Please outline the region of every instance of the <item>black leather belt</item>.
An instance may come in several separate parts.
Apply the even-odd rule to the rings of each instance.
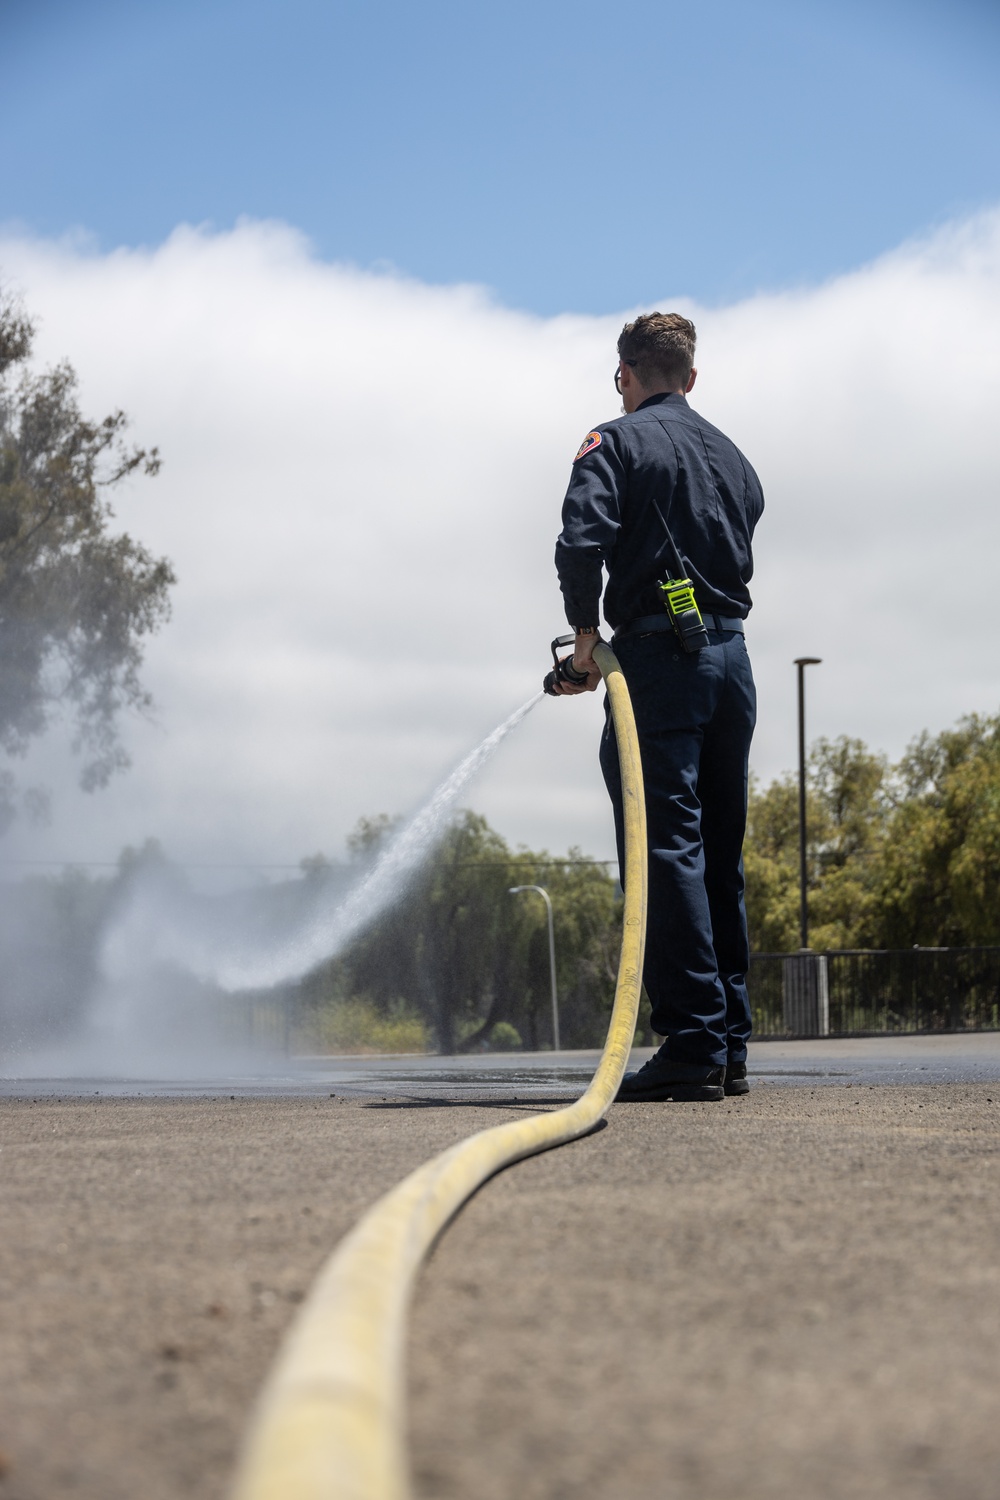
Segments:
[[[665,611],[659,614],[648,615],[635,618],[616,628],[613,639],[629,634],[644,633],[672,630],[674,626]],[[744,620],[739,617],[732,617],[702,612],[702,618],[706,629],[720,631],[733,631],[745,634]]]

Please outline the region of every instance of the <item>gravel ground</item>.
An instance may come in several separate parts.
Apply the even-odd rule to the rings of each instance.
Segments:
[[[419,1500],[563,1500],[570,1497],[786,1500],[893,1496],[908,1500],[993,1500],[1000,1488],[1000,1085],[951,1083],[922,1086],[757,1086],[748,1098],[719,1105],[618,1105],[601,1133],[506,1171],[480,1191],[442,1238],[418,1288],[411,1335],[412,1443]],[[439,1148],[521,1112],[508,1104],[319,1098],[51,1098],[0,1100],[0,1300],[0,1500],[221,1500],[240,1433],[281,1336],[326,1253],[369,1203]]]

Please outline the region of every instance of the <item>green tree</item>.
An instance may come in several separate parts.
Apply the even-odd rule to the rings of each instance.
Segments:
[[[993,945],[1000,940],[1000,717],[971,716],[936,737],[924,733],[914,740],[896,767],[855,740],[819,741],[810,754],[807,795],[810,938],[814,948]],[[759,951],[791,951],[798,943],[798,826],[796,781],[788,775],[762,790],[752,786],[745,857],[748,917],[753,945]]]
[[[807,770],[807,870],[811,945],[817,949],[859,946],[875,941],[879,926],[880,859],[893,804],[888,767],[884,758],[869,751],[862,741],[845,736],[833,741],[821,739],[812,747]],[[747,884],[748,923],[754,948],[760,951],[792,951],[799,943],[798,780],[788,774],[763,790],[752,784],[744,862]]]
[[[893,807],[889,786],[889,767],[884,757],[868,750],[862,741],[844,736],[834,741],[818,740],[810,755],[810,777],[816,821],[810,841],[812,854],[814,887],[810,900],[810,942],[816,948],[840,948],[871,945],[877,940],[880,921],[878,894],[879,871],[887,825]]]
[[[466,812],[458,819],[426,865],[415,876],[401,901],[380,919],[344,957],[353,992],[377,999],[385,1007],[402,999],[416,1005],[426,1017],[441,1051],[452,1052],[460,1045],[474,1046],[501,1017],[497,1000],[503,981],[504,957],[501,940],[507,923],[508,847],[480,815]],[[348,846],[356,853],[365,850],[372,854],[394,823],[385,817],[361,821]]]
[[[897,769],[897,808],[887,836],[879,894],[884,942],[889,946],[997,944],[1000,937],[1000,718],[972,715],[934,739],[925,733],[914,741]]]
[[[798,943],[798,818],[797,785],[790,775],[763,789],[751,778],[744,860],[747,918],[752,947],[757,951],[774,952],[791,951]]]
[[[537,866],[517,868],[517,883],[539,884],[548,891],[553,907],[561,1039],[564,1047],[596,1046],[603,1042],[613,1000],[621,941],[623,904],[614,880],[603,867],[586,861],[578,848],[570,848],[564,861],[553,860],[547,853],[536,854]],[[530,1007],[530,1021],[525,1017],[535,1047],[551,1040],[551,989],[546,911],[540,897],[517,897],[528,930],[527,963],[512,976],[512,984],[520,990],[523,1007]]]
[[[562,1035],[567,1045],[594,1045],[602,1042],[613,995],[620,941],[621,909],[614,882],[601,867],[582,862],[577,850],[560,862],[524,849],[514,852],[479,814],[463,812],[394,907],[378,918],[339,959],[323,967],[303,983],[302,994],[314,1009],[365,1001],[387,1018],[395,1011],[419,1012],[440,1051],[511,1046],[513,1032],[531,1050],[551,1044],[550,982],[546,914],[541,900],[507,894],[513,884],[541,884],[548,888],[554,907]],[[354,861],[373,858],[395,822],[383,816],[361,820],[347,843]]]
[[[126,417],[120,410],[95,423],[82,416],[76,397],[76,376],[67,362],[40,374],[28,371],[34,328],[10,297],[0,296],[0,752],[17,759],[60,713],[67,714],[73,727],[73,750],[82,756],[80,782],[89,791],[102,786],[129,762],[118,735],[122,710],[148,710],[151,698],[141,685],[142,639],[167,619],[173,569],[128,535],[112,532],[113,510],[104,495],[136,471],[155,475],[159,466],[158,452],[125,446]],[[19,798],[11,769],[0,771],[0,831],[14,816]]]

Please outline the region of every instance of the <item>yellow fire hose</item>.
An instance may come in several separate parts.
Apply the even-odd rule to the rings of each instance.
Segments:
[[[583,1136],[601,1120],[618,1091],[633,1040],[639,999],[645,934],[647,868],[644,794],[638,743],[628,690],[612,649],[601,642],[594,651],[609,693],[621,761],[625,817],[626,874],[623,937],[613,1012],[601,1061],[586,1092],[570,1106],[482,1131],[467,1138],[420,1167],[372,1207],[325,1264],[288,1335],[260,1399],[236,1481],[233,1500],[408,1500],[410,1492],[405,1436],[405,1319],[411,1289],[422,1260],[440,1232],[469,1196],[493,1174],[516,1161]]]

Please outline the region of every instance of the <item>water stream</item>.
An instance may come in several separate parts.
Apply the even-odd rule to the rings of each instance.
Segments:
[[[192,899],[156,889],[140,890],[104,940],[101,966],[108,979],[136,981],[140,972],[156,964],[168,964],[229,991],[262,989],[294,980],[342,950],[350,940],[398,898],[413,875],[444,835],[459,797],[508,736],[542,698],[540,692],[523,704],[467,754],[427,801],[388,841],[370,869],[339,900],[321,891],[298,912],[289,930],[277,933],[243,918],[225,920]]]

